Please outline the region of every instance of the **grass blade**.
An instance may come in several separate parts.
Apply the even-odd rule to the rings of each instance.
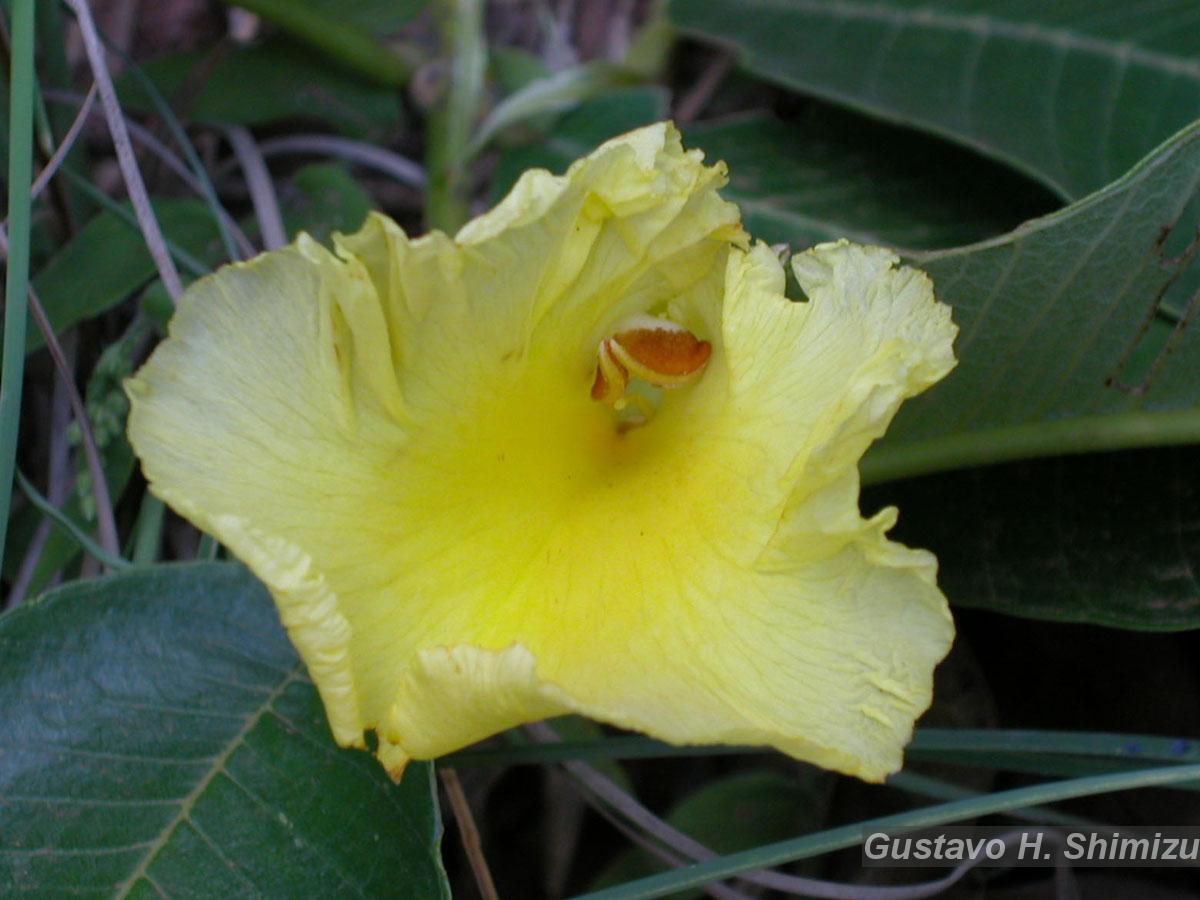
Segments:
[[[1200,763],[1200,741],[1181,737],[1093,732],[919,728],[906,753],[909,760],[949,762],[1002,769],[1009,760],[1031,757],[1072,760],[1087,758],[1098,764]],[[593,740],[564,741],[552,744],[516,743],[504,746],[469,748],[446,757],[445,762],[457,766],[542,764],[575,760],[634,759],[775,752],[769,748],[719,745],[696,746],[675,746],[641,736],[631,735]]]
[[[131,563],[107,551],[95,541],[69,517],[51,503],[17,470],[15,474],[17,483],[32,504],[80,546],[85,551],[113,571],[120,571],[131,568]]]
[[[0,366],[0,558],[6,542],[19,427],[24,372],[30,240],[34,80],[34,0],[12,0],[8,184],[9,248],[6,282],[6,299],[2,362]]]

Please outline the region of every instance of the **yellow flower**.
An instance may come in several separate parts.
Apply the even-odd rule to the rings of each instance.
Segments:
[[[795,757],[875,781],[898,768],[915,719],[930,703],[932,671],[954,634],[932,555],[887,541],[895,509],[864,520],[858,510],[858,460],[903,402],[950,371],[955,328],[924,274],[904,267],[886,250],[841,242],[817,247],[791,260],[808,302],[785,299],[785,271],[773,250],[747,240],[734,205],[719,198],[726,171],[683,149],[674,127],[661,123],[610,141],[560,177],[529,171],[500,205],[450,237],[436,232],[414,241],[380,214],[328,251],[308,238],[197,282],[182,299],[168,338],[127,387],[133,403],[129,432],[155,494],[232,549],[266,583],[323,699],[336,741],[362,748],[365,730],[377,730],[381,762],[397,777],[408,758],[433,758],[523,722],[573,711],[672,742],[771,745]]]

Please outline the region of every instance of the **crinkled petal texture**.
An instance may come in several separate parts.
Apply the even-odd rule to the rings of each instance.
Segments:
[[[792,260],[806,302],[785,299],[783,266],[767,247],[749,245],[735,207],[718,196],[725,171],[682,149],[676,130],[663,123],[609,142],[560,177],[530,171],[498,207],[450,238],[438,232],[414,241],[381,215],[328,251],[307,239],[199,281],[183,298],[167,339],[128,386],[133,402],[129,433],[155,493],[234,551],[266,582],[323,698],[338,742],[363,746],[365,729],[378,731],[380,759],[397,775],[408,758],[433,758],[518,723],[572,711],[679,743],[768,744],[804,760],[875,780],[895,770],[954,633],[932,555],[887,540],[894,509],[864,521],[858,510],[858,460],[903,402],[951,370],[954,327],[926,277],[881,249],[841,243],[818,246]],[[668,317],[712,344],[712,357],[697,384],[664,393],[651,421],[629,429],[589,396],[598,342],[636,312]]]

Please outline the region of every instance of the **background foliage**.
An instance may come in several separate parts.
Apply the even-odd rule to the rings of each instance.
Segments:
[[[501,896],[871,895],[855,849],[865,821],[977,821],[1160,823],[1195,819],[1200,735],[1200,513],[1200,331],[1190,325],[1200,302],[1200,11],[1192,0],[1012,0],[588,0],[226,0],[11,0],[3,5],[7,88],[0,103],[8,191],[3,379],[0,389],[0,512],[4,611],[0,615],[0,894],[491,896],[486,866]],[[160,337],[181,284],[306,231],[323,241],[381,207],[412,232],[456,226],[501,197],[525,168],[561,169],[608,137],[671,115],[689,143],[729,163],[733,198],[755,236],[796,250],[838,236],[891,246],[930,273],[961,328],[956,373],[905,410],[864,461],[864,509],[900,505],[900,539],[935,550],[961,632],[903,771],[885,786],[860,785],[772,755],[737,748],[677,749],[573,719],[508,734],[442,762],[443,792],[431,766],[416,765],[393,787],[368,755],[334,747],[319,703],[261,585],[147,493],[123,434],[127,406],[119,385]],[[1089,891],[1138,893],[1152,874],[1060,873]],[[992,897],[1050,890],[1051,873],[1028,870],[985,885]],[[1185,880],[1154,874],[1160,896],[1189,896]],[[983,876],[968,872],[951,890],[967,897],[985,890]],[[934,885],[893,886],[891,897],[928,896]],[[442,843],[441,803],[453,814],[455,839]]]

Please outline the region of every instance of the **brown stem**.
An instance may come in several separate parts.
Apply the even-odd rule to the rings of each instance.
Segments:
[[[41,332],[58,373],[69,391],[68,396],[80,429],[85,455],[93,483],[97,515],[98,535],[101,546],[114,557],[120,557],[120,546],[111,502],[100,456],[86,408],[75,384],[74,377],[62,347],[43,307],[31,283],[28,288],[28,300],[29,310]],[[0,254],[7,260],[8,244],[6,232],[0,227]]]
[[[484,854],[478,830],[460,781],[455,770],[450,767],[438,767],[439,774],[457,824],[463,847],[469,862],[480,894],[483,900],[498,900],[498,895]]]
[[[681,125],[693,121],[707,104],[715,91],[732,67],[733,59],[729,53],[722,51],[712,57],[695,83],[681,98],[676,106],[674,120]]]
[[[120,557],[120,546],[112,504],[100,455],[86,408],[75,384],[60,343],[34,289],[30,285],[28,294],[30,311],[43,335],[45,342],[60,376],[67,386],[69,399],[79,426],[85,455],[92,481],[97,518],[98,536],[101,546],[113,556]]]
[[[73,415],[69,395],[69,387],[60,377],[55,383],[51,398],[49,448],[46,497],[48,501],[57,507],[61,507],[69,496],[73,474],[70,458],[69,426]],[[11,609],[23,602],[29,591],[45,546],[54,527],[49,518],[43,517],[30,542],[9,593],[6,608]],[[64,352],[70,362],[75,358],[75,340],[64,341]]]

